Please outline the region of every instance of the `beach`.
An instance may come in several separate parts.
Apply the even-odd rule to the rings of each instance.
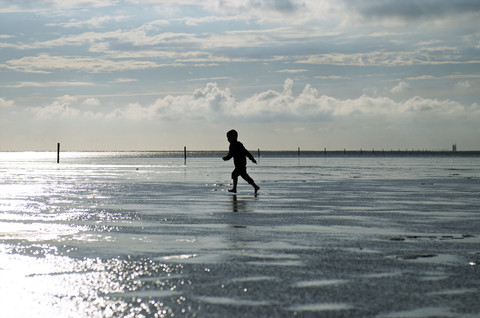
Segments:
[[[64,152],[58,165],[54,152],[2,152],[0,158],[0,301],[5,317],[409,317],[480,317],[480,157],[476,156],[390,156],[298,155],[275,153],[261,155],[256,166],[249,162],[248,171],[260,187],[258,194],[241,178],[237,194],[229,193],[233,163],[220,159],[227,153],[191,152],[185,163],[182,152]]]

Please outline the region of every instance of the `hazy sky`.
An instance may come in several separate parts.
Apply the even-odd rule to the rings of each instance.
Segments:
[[[55,150],[58,141],[65,150],[180,150],[185,146],[191,149],[220,150],[228,148],[225,132],[233,127],[239,131],[239,138],[250,149],[362,149],[449,149],[456,142],[459,150],[480,149],[480,0],[285,0],[49,0],[0,0],[0,150]]]

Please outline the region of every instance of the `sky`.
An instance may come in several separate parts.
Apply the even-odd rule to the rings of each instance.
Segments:
[[[338,150],[379,149],[450,150],[455,143],[458,150],[480,150],[480,0],[153,0],[0,0],[0,151],[55,151],[57,142],[66,150],[183,150],[184,146],[192,150],[222,150],[228,148],[225,132],[233,128],[239,132],[239,139],[248,149],[281,150]]]

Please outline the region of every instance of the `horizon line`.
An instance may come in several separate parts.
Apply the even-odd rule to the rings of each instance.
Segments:
[[[429,152],[436,153],[440,152],[453,153],[480,152],[480,149],[467,149],[463,150],[441,149],[401,149],[374,149],[376,148],[366,149],[361,148],[359,149],[335,149],[329,150],[325,148],[323,149],[304,149],[300,148],[294,149],[267,149],[263,150],[259,148],[257,149],[248,151],[254,152],[258,151],[263,152],[289,152],[296,153],[300,152],[329,153],[342,153],[346,152],[371,153],[410,153],[415,152],[419,153],[423,152],[427,153]],[[65,149],[60,152],[176,152],[183,153],[186,149],[154,150],[153,149],[147,150],[117,150],[113,149],[107,150],[84,150]],[[56,148],[51,150],[0,150],[0,152],[57,152]],[[225,152],[229,150],[223,150],[188,149],[187,147],[186,152]]]

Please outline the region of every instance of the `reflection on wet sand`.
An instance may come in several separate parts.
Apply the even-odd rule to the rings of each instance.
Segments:
[[[232,195],[232,211],[235,212],[248,212],[247,208],[247,204],[248,204],[246,200],[240,200],[238,199],[236,194]]]

